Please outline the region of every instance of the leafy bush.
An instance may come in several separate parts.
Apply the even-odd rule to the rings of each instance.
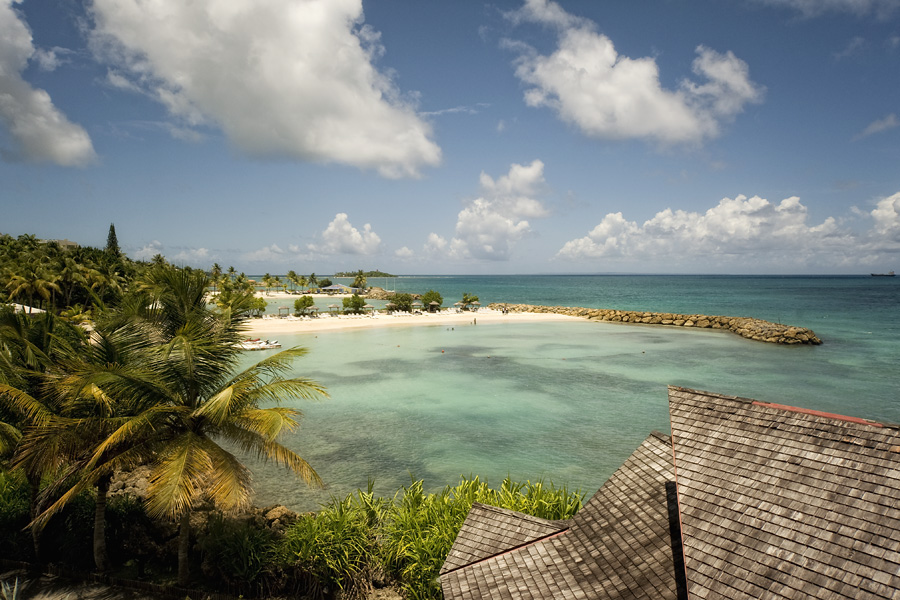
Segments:
[[[129,495],[112,496],[107,501],[106,518],[106,530],[108,554],[114,566],[126,561],[136,568],[136,577],[143,577],[148,563],[156,559],[163,559],[165,554],[157,529],[157,523],[147,515],[141,500]]]
[[[408,293],[399,293],[392,296],[390,302],[395,305],[395,310],[403,312],[411,312],[414,299],[412,295]]]
[[[293,570],[302,586],[302,592],[316,598],[332,597],[338,589],[344,598],[365,598],[370,588],[373,572],[378,566],[377,533],[386,505],[385,500],[373,497],[371,481],[367,492],[359,491],[343,500],[334,499],[318,513],[302,515],[286,532],[279,552],[283,566]]]
[[[312,296],[308,295],[304,295],[294,301],[294,311],[295,315],[300,315],[304,313],[308,309],[314,306],[314,300]]]
[[[538,482],[516,483],[507,478],[498,490],[491,489],[486,483],[475,477],[462,479],[456,487],[447,487],[435,494],[424,494],[422,481],[415,481],[398,495],[385,518],[385,525],[382,530],[382,548],[385,570],[400,581],[406,597],[414,600],[441,599],[441,592],[437,577],[440,569],[473,503],[478,502],[525,513],[545,519],[564,519],[572,517],[582,505],[584,495]]]
[[[421,300],[426,310],[432,311],[431,310],[430,302],[437,302],[438,306],[436,307],[439,311],[441,305],[443,304],[443,298],[440,293],[433,290],[429,290],[422,296]]]
[[[342,300],[344,313],[349,314],[359,314],[363,312],[366,303],[365,299],[354,293],[351,297],[346,297]]]
[[[217,513],[209,518],[207,534],[199,540],[203,554],[203,563],[207,574],[219,579],[229,585],[233,593],[251,595],[259,591],[263,577],[270,569],[274,562],[276,547],[275,536],[270,530],[256,526],[252,522],[228,519]]]

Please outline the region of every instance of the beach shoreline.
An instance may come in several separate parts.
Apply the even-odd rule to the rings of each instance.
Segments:
[[[261,318],[248,320],[245,330],[249,337],[271,336],[278,334],[295,334],[382,327],[437,326],[453,326],[504,323],[528,323],[554,321],[584,321],[579,317],[548,313],[504,313],[500,311],[488,309],[481,309],[477,311],[454,313],[444,311],[435,313],[388,315],[380,313],[372,315],[322,315],[310,318],[268,316]]]
[[[257,292],[256,296],[264,298],[268,301],[285,301],[285,306],[292,312],[287,317],[271,314],[258,318],[249,319],[246,323],[245,331],[250,338],[261,337],[271,337],[281,334],[296,334],[383,327],[436,326],[452,326],[503,323],[525,323],[555,321],[574,321],[583,319],[573,316],[549,313],[511,313],[482,307],[477,310],[454,312],[447,310],[431,313],[423,310],[420,314],[386,314],[382,311],[360,315],[336,315],[323,312],[314,317],[293,317],[293,301],[302,296],[283,292]],[[332,298],[339,302],[352,294],[318,294],[306,294],[315,298]]]

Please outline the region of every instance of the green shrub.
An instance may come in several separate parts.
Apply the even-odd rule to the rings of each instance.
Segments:
[[[207,534],[199,540],[203,555],[203,563],[207,574],[224,581],[235,594],[254,595],[260,591],[263,579],[274,563],[276,546],[274,534],[269,530],[245,520],[241,521],[226,518],[220,514],[214,514],[209,518]]]
[[[449,486],[435,494],[424,494],[422,481],[416,481],[399,493],[385,518],[385,524],[382,530],[382,554],[386,571],[398,579],[407,598],[414,600],[441,599],[441,593],[438,578],[439,571],[473,503],[478,502],[517,511],[552,520],[571,518],[582,505],[583,495],[578,492],[570,493],[565,487],[559,488],[539,482],[516,483],[507,478],[498,490],[491,489],[486,483],[475,477],[462,479],[456,487]]]
[[[378,567],[377,533],[385,508],[385,500],[373,497],[371,481],[367,492],[359,491],[343,500],[333,500],[318,513],[302,515],[286,532],[279,551],[283,566],[293,571],[301,585],[303,592],[317,598],[331,597],[340,589],[343,598],[365,598],[370,588],[373,570]]]

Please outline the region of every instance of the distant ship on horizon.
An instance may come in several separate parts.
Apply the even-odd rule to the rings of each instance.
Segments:
[[[876,277],[894,277],[896,273],[892,270],[885,273],[871,273],[871,276]]]

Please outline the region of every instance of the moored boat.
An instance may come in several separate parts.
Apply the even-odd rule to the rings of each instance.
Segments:
[[[258,339],[249,339],[239,343],[238,347],[243,350],[249,350],[253,351],[280,348],[281,344],[276,340],[262,340]]]

